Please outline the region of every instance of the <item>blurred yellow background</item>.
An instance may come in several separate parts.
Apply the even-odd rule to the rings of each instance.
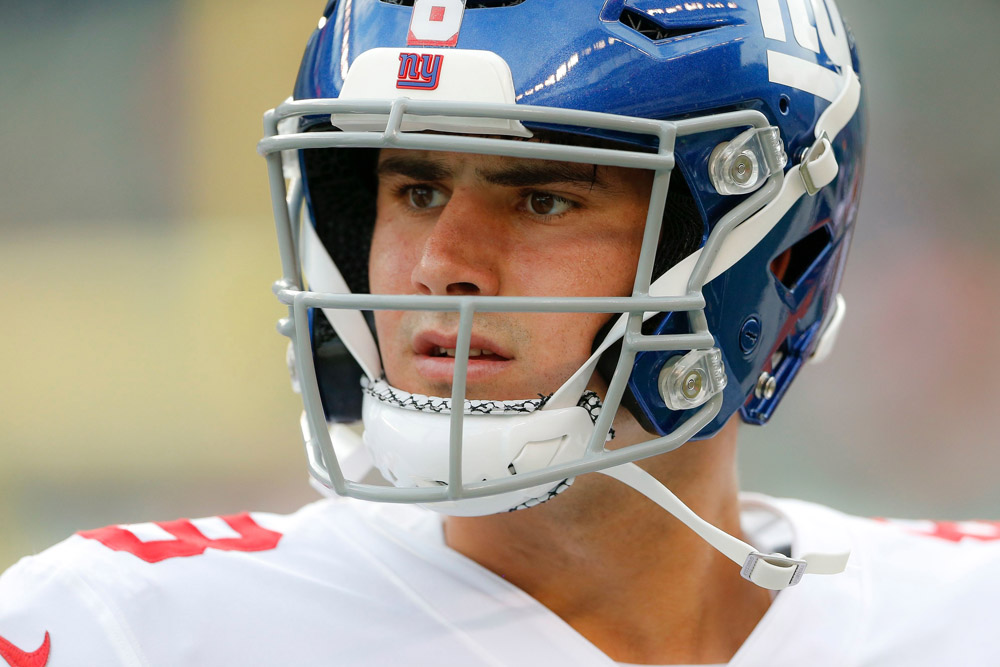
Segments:
[[[300,402],[289,390],[283,340],[273,329],[282,311],[269,289],[279,270],[263,162],[255,153],[262,112],[290,94],[299,57],[324,5],[320,2],[96,0],[14,0],[0,8],[0,106],[5,112],[0,132],[0,313],[0,570],[78,530],[106,524],[261,509],[286,512],[316,496],[308,486],[297,426]],[[861,43],[871,124],[870,154],[859,227],[844,289],[850,312],[838,349],[825,367],[807,369],[768,429],[744,429],[744,484],[753,490],[811,498],[860,513],[899,516],[1000,518],[1000,267],[998,85],[1000,6],[987,0],[960,3],[842,0],[839,7]]]

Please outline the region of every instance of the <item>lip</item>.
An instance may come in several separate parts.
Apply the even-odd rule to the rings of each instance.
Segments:
[[[457,334],[451,334],[435,331],[423,331],[413,337],[411,344],[415,356],[414,363],[416,371],[427,380],[438,382],[451,382],[454,376],[455,358],[446,356],[432,356],[433,351],[438,347],[449,348],[457,348]],[[470,340],[470,349],[487,349],[503,359],[491,358],[487,360],[474,357],[469,357],[466,377],[468,382],[484,381],[506,370],[514,361],[510,352],[495,342],[484,336],[473,334]]]
[[[457,348],[457,334],[450,334],[434,331],[423,331],[414,336],[411,343],[413,351],[420,356],[431,356],[433,351],[439,347],[452,349]],[[487,363],[504,363],[513,359],[511,353],[505,349],[499,344],[486,337],[473,333],[470,340],[470,349],[486,349],[492,351],[495,355],[503,358],[502,360],[486,362]],[[470,358],[471,363],[475,358]]]

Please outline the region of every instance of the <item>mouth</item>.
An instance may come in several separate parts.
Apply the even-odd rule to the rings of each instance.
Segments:
[[[487,348],[469,348],[469,360],[475,359],[478,361],[509,361],[509,358],[500,355]],[[427,356],[436,358],[441,357],[447,357],[454,358],[456,355],[456,349],[439,346],[434,346]]]
[[[434,382],[450,382],[453,378],[457,348],[457,334],[447,334],[439,332],[426,331],[418,334],[411,340],[416,370],[426,380]],[[471,338],[466,377],[469,382],[485,381],[508,369],[514,360],[514,354],[501,346],[498,342],[491,340],[484,336],[474,334]]]
[[[455,358],[457,351],[457,334],[449,334],[432,331],[424,331],[417,334],[412,340],[412,348],[417,356],[436,358]],[[479,361],[509,361],[513,359],[513,354],[502,347],[499,343],[481,335],[473,334],[470,340],[469,359]]]

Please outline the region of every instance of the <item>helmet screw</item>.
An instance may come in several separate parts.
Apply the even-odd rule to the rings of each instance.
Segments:
[[[685,377],[682,383],[682,392],[686,398],[690,400],[695,399],[701,393],[704,383],[704,377],[698,370],[691,370]]]
[[[775,396],[777,383],[777,379],[765,371],[759,377],[754,392],[756,398],[761,399],[769,400]]]
[[[761,336],[761,321],[755,316],[751,316],[745,320],[740,330],[739,337],[740,348],[744,354],[748,354],[756,348]]]
[[[750,181],[753,176],[753,163],[751,159],[747,154],[743,153],[736,157],[730,171],[731,176],[735,182],[742,185]]]

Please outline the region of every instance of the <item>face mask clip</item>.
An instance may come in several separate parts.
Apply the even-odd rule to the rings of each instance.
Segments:
[[[671,358],[664,366],[659,375],[659,389],[662,397],[669,409],[678,411],[690,409],[703,405],[713,396],[722,392],[728,383],[723,365],[721,352],[717,347],[706,350],[693,350],[684,355]]]
[[[743,195],[757,190],[773,174],[782,170],[788,161],[778,128],[774,126],[760,128],[752,128],[740,134],[731,141],[719,144],[713,151],[709,161],[709,176],[718,193],[725,195]]]

